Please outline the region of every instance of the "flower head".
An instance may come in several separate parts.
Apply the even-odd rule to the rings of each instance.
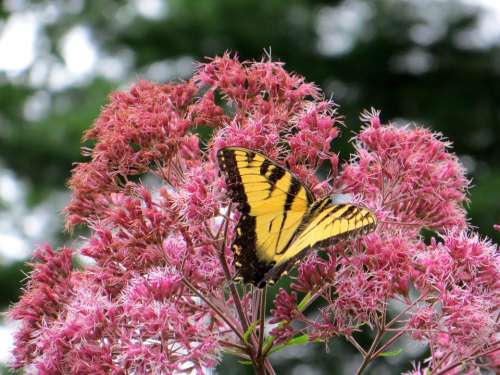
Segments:
[[[141,80],[128,91],[115,93],[85,137],[96,145],[84,151],[89,160],[76,166],[69,183],[74,195],[65,210],[67,228],[85,224],[89,236],[73,249],[42,246],[34,254],[33,271],[22,299],[10,310],[10,317],[21,322],[15,340],[13,367],[43,374],[158,373],[204,373],[206,368],[215,366],[223,353],[234,354],[263,371],[272,348],[293,338],[325,341],[341,335],[360,348],[352,334],[367,327],[382,330],[390,324],[393,331],[427,341],[434,357],[428,362],[431,370],[449,367],[452,373],[463,360],[473,371],[479,363],[498,367],[498,359],[491,346],[499,332],[498,319],[500,269],[496,246],[467,229],[464,205],[468,184],[463,168],[443,137],[420,127],[398,127],[381,123],[378,111],[363,114],[366,125],[355,138],[356,154],[339,169],[339,157],[329,146],[338,137],[340,120],[335,103],[323,99],[318,87],[285,70],[282,64],[266,60],[243,63],[229,53],[200,64],[192,80],[173,84],[155,84]],[[291,290],[279,289],[271,310],[272,335],[265,339],[265,292],[252,287],[236,288],[231,245],[239,215],[225,195],[226,184],[219,174],[215,154],[226,145],[252,148],[290,169],[317,198],[339,191],[351,195],[354,204],[365,205],[375,213],[379,223],[374,233],[341,241],[319,253],[308,249],[292,279]],[[399,318],[387,323],[389,305],[396,301],[404,306]],[[318,169],[327,164],[336,183],[318,179]],[[72,267],[74,253],[91,259],[78,270]],[[211,127],[212,138],[203,143],[196,128]],[[431,229],[440,233],[426,243],[421,237],[421,229]],[[374,351],[364,358],[379,357]],[[376,341],[372,350],[382,350]],[[316,314],[304,310],[317,307]]]
[[[466,193],[469,183],[465,176],[465,172],[457,157],[449,152],[450,144],[442,139],[441,135],[435,134],[424,128],[397,127],[392,125],[381,126],[376,113],[369,120],[370,125],[366,126],[356,137],[356,153],[351,162],[345,165],[339,183],[348,192],[363,195],[367,205],[379,213],[380,219],[392,222],[408,224],[418,232],[422,227],[440,230],[457,226],[463,228],[466,224],[465,212],[462,205],[466,200]]]

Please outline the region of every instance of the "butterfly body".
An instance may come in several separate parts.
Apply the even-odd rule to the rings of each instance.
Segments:
[[[286,271],[309,252],[313,248],[331,245],[340,239],[353,234],[373,229],[376,224],[375,216],[367,209],[350,204],[334,204],[330,196],[316,201],[313,195],[293,173],[273,162],[258,152],[238,147],[220,149],[217,155],[220,168],[226,178],[227,189],[230,197],[237,205],[241,215],[236,228],[236,234],[232,244],[235,259],[234,263],[243,281],[262,287],[268,282],[274,282]]]

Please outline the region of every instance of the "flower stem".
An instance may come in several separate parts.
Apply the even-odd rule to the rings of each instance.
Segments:
[[[206,297],[193,285],[184,277],[181,278],[182,282],[194,293],[199,297],[227,324],[240,339],[243,343],[244,341],[243,336],[241,332],[237,328],[224,314],[221,310]]]
[[[412,308],[419,302],[426,297],[428,293],[426,292],[424,293],[423,293],[410,304],[406,307],[399,313],[388,323],[386,324],[386,328],[388,328],[392,326],[394,324],[407,312]]]
[[[222,245],[218,252],[219,259],[224,272],[225,278],[229,285],[230,292],[238,314],[243,331],[243,332],[247,332],[249,328],[248,320],[243,308],[238,292],[234,283],[233,282],[227,262],[226,263],[225,251],[227,244],[229,221],[232,205],[230,202],[225,218],[223,240]],[[249,339],[250,342],[249,353],[252,363],[257,374],[261,375],[265,375],[265,364],[258,354],[256,356],[256,349],[259,350],[257,346],[257,339],[254,332],[251,332]],[[243,336],[238,336],[244,345],[245,343]]]
[[[346,336],[346,338],[360,353],[364,356],[366,356],[366,352],[356,340],[353,336]]]
[[[360,375],[363,371],[368,365],[371,360],[376,357],[375,355],[376,349],[382,338],[385,332],[386,325],[387,309],[387,299],[384,302],[384,311],[377,324],[378,329],[375,337],[369,349],[363,357],[363,360],[360,366],[356,372],[356,375]]]
[[[384,333],[383,329],[379,329],[381,330],[378,330],[376,335],[369,349],[363,357],[363,360],[361,364],[357,370],[355,374],[360,375],[363,371],[368,365],[369,363],[373,358],[372,356],[374,352],[376,347],[380,341]]]
[[[232,204],[230,203],[228,207],[227,213],[227,217],[225,220],[224,233],[222,246],[218,252],[219,259],[223,269],[225,277],[229,284],[230,291],[237,310],[238,315],[244,332],[248,331],[249,324],[246,316],[242,307],[240,298],[235,286],[231,277],[230,271],[226,261],[225,254],[225,249],[227,245],[227,240],[229,219],[228,218],[230,215]]]
[[[469,361],[481,356],[493,353],[497,351],[500,351],[500,340],[499,340],[490,345],[494,348],[491,348],[482,352],[479,350],[475,351],[473,354],[454,363],[442,370],[436,373],[436,375],[443,375],[450,371],[451,370]]]
[[[262,356],[262,352],[265,332],[264,333],[265,319],[266,296],[267,292],[267,286],[266,286],[261,290],[260,295],[260,299],[259,320],[260,324],[259,331],[259,335],[258,352],[257,357],[261,362],[263,366],[264,363],[264,356]]]
[[[250,359],[248,355],[248,348],[233,343],[228,341],[222,340],[218,340],[219,343],[223,346],[227,348],[228,348],[228,352],[233,355],[236,355],[242,358],[244,358],[249,360]]]
[[[391,345],[400,337],[405,333],[408,332],[402,329],[392,337],[377,350],[375,352],[372,356],[372,358],[376,358],[377,357]]]
[[[265,357],[265,367],[269,375],[276,375],[276,373],[273,368],[270,361],[269,362],[269,358]]]

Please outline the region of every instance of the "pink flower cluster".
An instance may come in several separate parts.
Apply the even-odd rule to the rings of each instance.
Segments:
[[[367,203],[378,212],[379,217],[386,221],[413,226],[417,234],[421,228],[428,228],[440,231],[446,228],[457,227],[464,228],[466,224],[465,214],[462,204],[466,199],[466,191],[468,184],[463,167],[458,161],[456,156],[448,151],[450,144],[442,140],[442,136],[420,127],[409,128],[409,127],[382,126],[375,111],[362,116],[371,124],[362,130],[356,137],[356,153],[351,162],[346,165],[338,182],[344,191],[362,195]]]
[[[413,337],[420,340],[424,339],[429,343],[433,356],[433,361],[441,366],[452,363],[460,358],[473,357],[476,352],[496,342],[498,348],[499,332],[498,309],[500,305],[500,270],[497,246],[486,240],[480,239],[478,235],[465,232],[452,231],[442,235],[440,243],[432,238],[431,244],[414,256],[415,266],[418,271],[414,281],[417,288],[421,290],[429,290],[438,303],[427,300],[417,308],[409,323]]]
[[[202,373],[216,365],[222,353],[235,355],[252,364],[257,374],[274,374],[268,355],[276,348],[300,336],[310,342],[343,336],[363,354],[359,373],[403,334],[427,342],[433,355],[427,364],[433,372],[473,370],[481,366],[499,369],[500,263],[496,246],[468,229],[464,207],[468,185],[463,168],[442,137],[422,128],[382,125],[377,112],[364,113],[365,126],[355,138],[355,155],[341,167],[329,144],[340,134],[335,104],[322,98],[319,88],[286,71],[281,64],[268,61],[242,62],[227,54],[200,65],[191,80],[175,84],[154,84],[141,81],[128,91],[112,94],[110,101],[85,137],[96,145],[84,151],[91,159],[76,166],[69,184],[74,194],[65,211],[67,228],[83,224],[90,233],[78,247],[55,250],[47,246],[37,249],[30,279],[21,300],[10,310],[10,317],[21,322],[15,340],[13,367],[40,374]],[[238,213],[231,208],[215,159],[216,150],[226,146],[239,146],[255,149],[288,167],[318,196],[341,191],[374,211],[379,223],[375,232],[326,248],[323,257],[312,251],[292,274],[291,291],[279,289],[266,323],[265,291],[235,285],[230,246]],[[376,332],[372,347],[363,349],[355,334],[366,328]],[[315,172],[326,163],[336,182],[320,181]],[[211,128],[213,136],[203,147],[196,128]],[[85,267],[73,268],[72,256],[86,257]],[[423,229],[436,233],[429,242],[420,237]],[[314,306],[321,306],[315,315],[308,311]],[[268,337],[266,324],[274,324]]]

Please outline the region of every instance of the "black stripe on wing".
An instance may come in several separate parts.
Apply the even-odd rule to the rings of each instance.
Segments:
[[[313,249],[323,249],[333,245],[342,240],[344,240],[368,233],[377,227],[375,221],[370,224],[341,233],[332,236],[316,242],[309,246],[304,247],[295,256],[284,262],[270,269],[258,285],[264,285],[268,282],[273,283],[277,281],[285,271],[287,271],[295,265]],[[304,217],[301,224],[296,232],[297,233],[290,241],[281,253],[284,254],[292,243],[303,234],[306,227],[323,211],[329,209],[333,204],[331,198],[329,197],[316,201],[311,207],[308,213]],[[350,220],[359,214],[361,207],[349,204],[349,206],[341,215],[333,220]],[[318,221],[314,227],[308,229],[307,233],[319,227],[321,223],[329,219],[341,210],[345,208],[348,204],[337,204],[332,210]],[[365,213],[357,222],[363,221],[367,217],[374,214],[365,209]]]
[[[278,238],[276,242],[276,247],[280,244],[281,235],[283,232],[283,228],[286,222],[288,214],[296,197],[302,186],[297,180],[293,179],[291,184],[290,184],[285,203],[284,207],[283,218],[281,222]],[[293,234],[283,249],[287,249],[286,248],[290,242],[294,238]],[[275,253],[278,254],[280,253],[275,247]]]
[[[319,241],[310,246],[306,247],[300,251],[297,255],[283,263],[269,269],[261,280],[255,284],[260,288],[264,287],[267,283],[274,284],[286,272],[295,266],[303,258],[313,250],[320,250],[333,245],[342,240],[346,240],[371,232],[376,226],[376,222],[363,227],[339,234]]]
[[[245,283],[250,283],[257,285],[263,280],[266,273],[274,266],[275,262],[268,263],[258,260],[256,248],[256,232],[255,234],[256,219],[254,216],[242,214],[236,228],[236,236],[232,244],[232,250],[234,254],[234,265],[236,266],[238,275],[242,277]]]
[[[247,164],[251,164],[258,154],[262,159],[262,164],[255,170],[268,182],[269,198],[276,189],[276,185],[285,174],[289,173],[291,177],[291,183],[288,189],[284,207],[284,217],[281,223],[280,234],[286,221],[286,212],[290,210],[299,191],[304,188],[308,204],[312,204],[313,196],[299,181],[292,173],[275,164],[264,156],[250,150],[226,148],[219,150],[217,155],[220,169],[225,176],[228,193],[232,201],[236,203],[241,216],[237,225],[235,238],[232,244],[232,248],[234,255],[234,263],[238,271],[238,276],[242,277],[244,282],[260,285],[266,273],[274,266],[275,262],[264,262],[258,258],[256,245],[257,241],[256,234],[256,217],[250,215],[251,207],[246,194],[236,156],[236,151],[245,152]],[[279,244],[279,236],[276,243]],[[272,220],[269,225],[272,226]]]
[[[314,200],[314,196],[306,187],[302,185],[297,177],[290,171],[274,163],[265,156],[254,151],[241,148],[223,148],[218,151],[217,155],[219,167],[225,176],[226,180],[226,184],[230,198],[239,205],[238,209],[242,212],[248,213],[251,209],[248,203],[236,157],[235,151],[246,152],[247,162],[249,164],[254,160],[257,155],[263,159],[262,163],[257,172],[264,177],[269,186],[269,197],[275,189],[277,183],[287,172],[291,177],[291,181],[296,191],[294,194],[295,196],[302,186],[304,189],[308,205],[312,204]],[[273,168],[271,174],[267,175],[269,168]],[[290,205],[293,202],[294,196],[286,198],[291,198]],[[286,190],[284,193],[288,193]]]
[[[234,151],[229,149],[222,149],[218,151],[218,161],[220,170],[224,173],[229,196],[232,201],[238,204],[238,210],[243,213],[249,213],[251,208],[248,203],[246,194],[243,186]],[[252,159],[255,157],[255,153],[248,153],[248,158],[252,157]],[[250,164],[252,160],[248,160]]]

